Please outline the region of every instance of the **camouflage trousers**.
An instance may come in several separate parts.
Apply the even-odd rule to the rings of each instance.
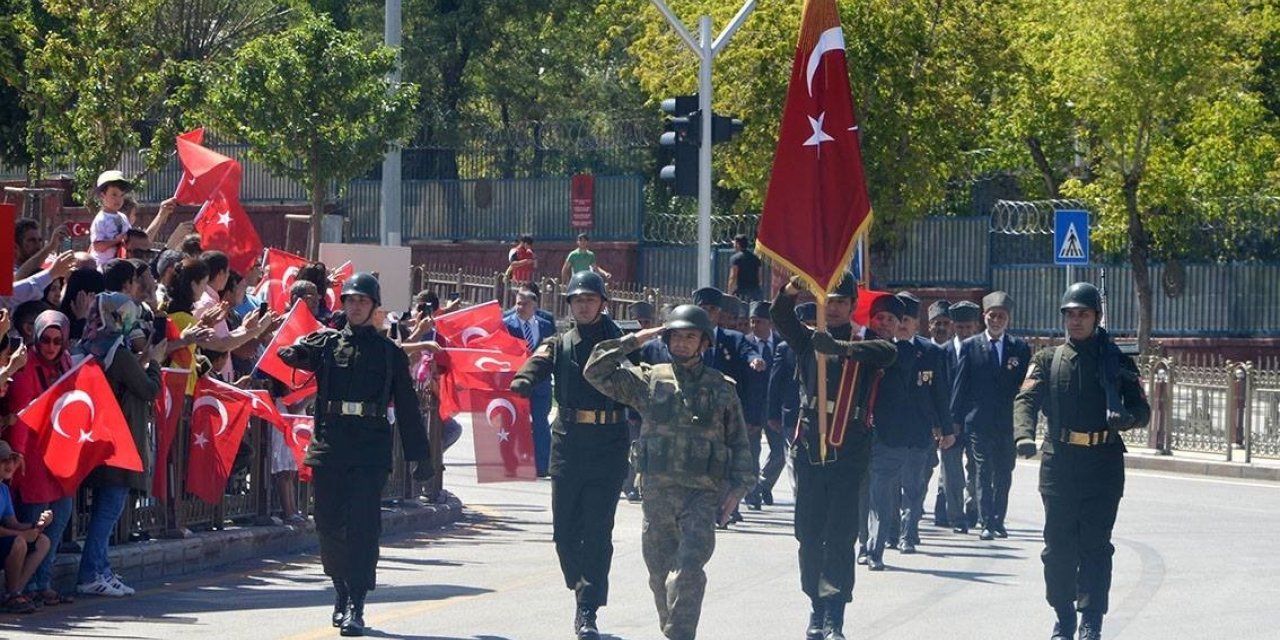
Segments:
[[[711,557],[715,546],[715,522],[719,496],[717,492],[689,488],[646,484],[643,505],[642,551],[649,575],[649,586],[653,592],[661,629],[665,637],[671,640],[691,640],[695,638],[706,584],[704,567]]]

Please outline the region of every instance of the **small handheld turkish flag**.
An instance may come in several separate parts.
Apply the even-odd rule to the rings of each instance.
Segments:
[[[177,153],[184,172],[173,196],[182,204],[199,205],[210,199],[218,192],[238,194],[242,178],[242,168],[239,162],[232,158],[213,151],[202,145],[204,129],[200,128],[178,136],[176,142]]]
[[[162,385],[160,394],[155,401],[157,452],[151,494],[159,500],[168,500],[168,464],[173,442],[176,437],[185,399],[185,392],[190,374],[189,369],[165,368],[162,372]]]
[[[220,191],[213,194],[197,214],[193,224],[194,230],[201,235],[203,248],[223,251],[228,256],[231,269],[239,274],[246,274],[264,251],[260,237],[240,202],[235,192]]]
[[[95,358],[88,357],[81,360],[18,414],[18,422],[31,430],[48,471],[70,495],[93,469],[104,464],[135,472],[143,472],[143,465],[131,433],[112,390]]]
[[[464,410],[471,410],[470,397],[461,391],[474,390],[507,390],[515,374],[528,358],[527,354],[516,355],[490,350],[448,348],[437,355],[436,362],[441,368],[439,398],[439,410],[442,416],[451,417]]]
[[[251,414],[252,397],[240,390],[205,376],[197,382],[192,408],[191,427],[191,439],[188,450],[187,474],[185,480],[187,492],[210,504],[216,505],[221,501],[231,469]]]
[[[289,310],[290,291],[298,273],[308,262],[305,258],[277,248],[266,248],[263,268],[263,279],[255,294],[267,302],[270,309],[277,314],[285,313]]]
[[[267,346],[256,365],[257,369],[273,377],[290,389],[290,397],[305,389],[315,389],[314,373],[292,368],[281,360],[277,352],[281,348],[293,345],[309,334],[324,328],[313,316],[304,302],[300,299],[294,305],[283,323]]]
[[[501,305],[496,300],[446,314],[435,318],[435,326],[438,334],[449,346],[477,348],[472,342],[499,333],[507,333],[502,317]]]
[[[285,444],[289,449],[297,464],[300,479],[307,482],[311,482],[312,474],[311,468],[304,464],[306,450],[314,433],[314,418],[311,416],[291,414],[281,414],[284,422],[275,426],[283,434]]]
[[[511,392],[491,390],[473,390],[469,392],[472,411],[473,435],[478,483],[520,481],[533,481],[537,479],[532,440],[532,428],[529,401]]]

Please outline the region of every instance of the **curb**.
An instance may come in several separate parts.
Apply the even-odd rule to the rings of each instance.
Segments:
[[[302,553],[319,547],[313,520],[301,525],[235,526],[219,531],[200,532],[183,539],[159,539],[110,547],[108,552],[113,571],[123,576],[126,582],[142,584],[224,567],[244,560]],[[382,536],[413,531],[420,531],[447,526],[462,519],[462,503],[457,497],[445,491],[442,502],[412,506],[382,507]],[[67,594],[75,594],[80,558],[80,554],[61,554],[54,563],[53,586]]]
[[[1125,455],[1125,465],[1127,469],[1156,471],[1189,475],[1224,478],[1276,482],[1280,482],[1280,466],[1262,466],[1250,463],[1221,461],[1211,461],[1181,458],[1175,456],[1131,452]]]

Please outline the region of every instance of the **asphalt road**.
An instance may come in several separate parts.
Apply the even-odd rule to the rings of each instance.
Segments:
[[[1280,555],[1275,549],[1280,529],[1280,485],[1131,472],[1115,535],[1116,570],[1105,637],[1129,639],[1276,638],[1280,632]],[[448,485],[467,505],[466,521],[450,528],[385,541],[378,588],[370,597],[366,618],[373,637],[443,640],[534,640],[571,638],[572,598],[561,582],[551,540],[549,482],[476,485],[466,435],[448,455]],[[1010,539],[988,542],[925,525],[919,554],[905,557],[886,550],[887,571],[875,574],[857,569],[857,586],[846,627],[852,638],[1047,638],[1052,619],[1044,600],[1039,557],[1042,510],[1035,489],[1035,463],[1019,462],[1009,516]],[[139,585],[139,595],[123,600],[87,599],[27,616],[0,616],[0,638],[272,638],[301,639],[337,637],[327,621],[331,597],[314,555],[266,559],[175,582]],[[745,514],[750,521],[718,536],[700,630],[705,639],[802,639],[808,603],[799,590],[788,481],[783,477],[776,506]],[[606,639],[661,640],[639,548],[640,507],[622,502],[617,519],[611,601],[599,616]]]

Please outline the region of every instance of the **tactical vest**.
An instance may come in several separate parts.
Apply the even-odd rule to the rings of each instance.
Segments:
[[[599,410],[604,411],[623,410],[624,406],[606,396],[587,381],[582,373],[591,352],[599,342],[622,337],[622,331],[608,317],[602,317],[600,322],[604,323],[603,333],[598,342],[588,343],[583,341],[576,327],[569,330],[561,336],[554,369],[554,390],[560,416],[569,415],[578,410]]]
[[[682,414],[676,402],[689,403],[682,388],[677,392],[680,396],[668,398],[663,402],[650,407],[653,424],[649,429],[666,431],[662,426],[676,424],[687,418],[690,424],[680,424],[680,430],[675,433],[646,431],[633,445],[632,463],[640,473],[677,477],[682,476],[689,479],[706,478],[716,481],[727,477],[732,453],[726,442],[725,426],[715,419],[714,407],[701,407],[712,410],[713,415]],[[660,364],[650,370],[654,376],[667,376],[679,388],[673,364]],[[705,367],[703,375],[723,375],[711,367]]]

